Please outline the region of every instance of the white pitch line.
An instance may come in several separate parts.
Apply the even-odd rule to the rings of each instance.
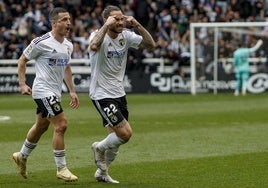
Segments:
[[[8,116],[0,116],[0,121],[5,121],[10,120],[10,117]]]

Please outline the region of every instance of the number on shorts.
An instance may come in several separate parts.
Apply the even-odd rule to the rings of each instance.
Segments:
[[[104,110],[106,113],[108,117],[109,117],[116,113],[117,111],[116,106],[114,104],[110,104],[110,106],[109,107],[105,107]]]
[[[57,98],[55,96],[52,96],[48,97],[50,105],[52,105],[56,103],[57,103]]]

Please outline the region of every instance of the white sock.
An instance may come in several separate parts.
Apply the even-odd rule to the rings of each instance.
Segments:
[[[105,152],[105,158],[107,167],[109,167],[112,162],[113,162],[115,158],[118,154],[119,152],[119,148],[114,148],[110,149],[107,149]]]
[[[20,153],[21,153],[23,158],[26,159],[27,159],[27,158],[34,149],[35,148],[37,144],[36,143],[32,143],[30,142],[26,139],[22,146],[21,151],[20,149]]]
[[[61,169],[65,167],[66,165],[66,163],[65,150],[53,150],[54,152],[54,157],[57,168],[57,169]]]
[[[125,143],[125,141],[117,136],[115,133],[116,132],[113,132],[111,133],[103,140],[98,143],[98,148],[99,150],[104,152],[104,151],[108,149],[119,148],[119,146]]]

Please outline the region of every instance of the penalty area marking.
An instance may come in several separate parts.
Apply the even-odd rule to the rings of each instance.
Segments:
[[[8,116],[0,116],[0,121],[6,121],[10,119],[10,117]]]

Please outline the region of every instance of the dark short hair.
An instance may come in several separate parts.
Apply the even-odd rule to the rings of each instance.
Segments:
[[[49,19],[52,20],[57,20],[58,19],[58,15],[59,13],[63,13],[68,12],[65,8],[59,7],[57,7],[53,9],[49,14]]]
[[[109,14],[113,11],[122,11],[119,7],[112,5],[107,6],[103,11],[102,14],[102,18],[108,19],[107,18],[111,15]]]

